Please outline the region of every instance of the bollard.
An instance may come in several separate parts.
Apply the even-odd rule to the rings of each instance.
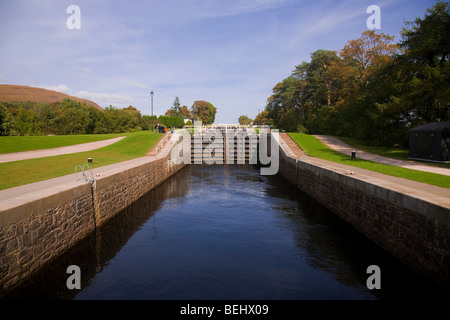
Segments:
[[[356,153],[357,152],[353,151],[352,150],[351,155],[352,160],[354,160],[356,157]]]
[[[88,158],[88,163],[92,163],[93,162],[92,158]]]

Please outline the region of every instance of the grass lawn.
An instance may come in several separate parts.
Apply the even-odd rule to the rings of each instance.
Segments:
[[[408,159],[409,153],[409,149],[389,147],[377,146],[372,146],[368,145],[361,141],[357,139],[344,137],[336,137],[344,142],[353,147],[367,152],[390,158],[399,159],[397,160],[413,161]],[[450,168],[450,164],[442,163],[422,162],[425,164],[431,166],[435,166],[439,167]],[[419,162],[420,161],[414,161]]]
[[[95,150],[71,154],[41,158],[18,161],[4,163],[0,163],[0,190],[35,182],[75,173],[75,166],[87,163],[87,158],[92,158],[93,162],[89,167],[94,168],[133,159],[144,156],[164,135],[146,131],[131,133],[125,133],[115,136],[125,136],[127,137],[111,145]],[[25,140],[33,137],[18,137]],[[110,135],[101,135],[105,137]]]
[[[44,149],[67,146],[98,141],[129,135],[129,133],[120,133],[118,134],[97,134],[75,135],[66,135],[44,136],[0,136],[0,153],[9,153]]]
[[[300,147],[310,156],[348,165],[378,172],[389,175],[408,179],[433,185],[441,187],[450,188],[450,177],[448,176],[408,169],[374,162],[360,159],[351,160],[351,156],[345,155],[331,149],[313,136],[296,133],[288,133]]]

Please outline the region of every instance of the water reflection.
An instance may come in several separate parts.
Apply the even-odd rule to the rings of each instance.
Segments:
[[[281,177],[270,177],[267,182],[273,187],[266,190],[271,197],[287,200],[279,202],[277,208],[279,221],[283,221],[295,234],[295,242],[297,247],[306,253],[306,259],[311,266],[328,272],[334,276],[337,281],[350,287],[359,287],[366,292],[365,284],[368,276],[366,268],[370,265],[378,265],[382,271],[382,290],[374,290],[370,291],[374,298],[381,299],[408,299],[439,300],[450,298],[449,290],[441,287],[414,272],[379,246],[370,241],[360,233],[333,213],[302,192],[294,188]]]
[[[430,293],[442,294],[435,287],[419,277],[316,202],[278,176],[261,176],[258,169],[250,165],[205,166],[188,166],[123,211],[107,224],[69,251],[40,274],[24,288],[14,293],[12,297],[75,299],[366,299],[410,297],[430,297]],[[366,286],[366,268],[372,264],[380,265],[382,272],[382,290],[368,290]],[[80,266],[82,277],[82,290],[68,290],[66,268],[73,264]]]

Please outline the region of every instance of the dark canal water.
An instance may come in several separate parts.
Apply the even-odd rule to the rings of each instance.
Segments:
[[[75,248],[41,276],[42,280],[26,289],[27,294],[39,297],[74,299],[190,299],[341,299],[428,298],[439,295],[433,285],[424,280],[357,232],[326,209],[278,176],[260,176],[258,168],[248,165],[212,166],[191,166],[186,167],[157,188],[118,215],[114,220]],[[71,263],[81,267],[82,290],[68,290],[65,284],[67,278],[66,269]],[[370,275],[365,272],[369,265],[378,265],[381,270],[381,289],[369,290],[365,284]]]

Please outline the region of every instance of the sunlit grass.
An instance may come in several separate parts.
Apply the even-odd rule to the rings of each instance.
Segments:
[[[92,158],[93,162],[89,167],[94,168],[125,161],[144,156],[160,139],[164,135],[152,133],[145,131],[123,134],[127,137],[111,145],[95,150],[71,154],[41,158],[18,161],[4,163],[0,163],[0,190],[57,177],[74,173],[76,165],[82,165],[87,162],[87,158]],[[20,137],[25,139],[31,137]]]
[[[337,137],[341,140],[347,144],[353,147],[367,152],[386,157],[401,160],[408,161],[412,161],[408,159],[409,155],[409,150],[405,148],[398,147],[394,147],[376,146],[369,145],[360,140],[352,138],[344,137]],[[426,162],[426,165],[442,167],[446,168],[450,168],[450,164],[440,163]]]
[[[0,153],[8,153],[43,149],[67,146],[98,141],[110,139],[129,135],[131,133],[121,133],[117,134],[97,134],[75,135],[66,135],[44,136],[0,136]]]
[[[352,160],[350,155],[346,155],[333,150],[324,144],[314,136],[297,133],[288,133],[300,147],[310,156],[360,168],[378,172],[389,175],[425,183],[441,187],[450,188],[450,177],[443,175],[415,170],[393,166],[356,158]]]

